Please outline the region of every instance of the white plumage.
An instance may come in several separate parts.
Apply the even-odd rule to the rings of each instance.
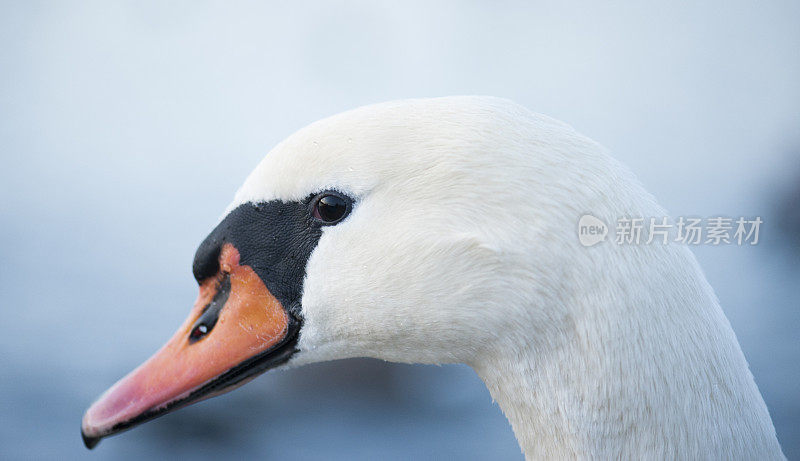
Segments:
[[[579,244],[575,229],[580,216],[589,213],[611,223],[621,216],[657,217],[666,214],[628,170],[609,156],[602,148],[563,123],[530,112],[506,100],[483,97],[450,97],[392,102],[360,108],[309,125],[274,148],[248,178],[229,209],[247,201],[298,200],[315,191],[335,188],[356,198],[355,208],[346,221],[325,230],[307,265],[302,301],[304,321],[297,352],[289,365],[360,356],[415,363],[467,363],[475,369],[506,414],[527,457],[622,459],[663,458],[778,459],[783,458],[770,417],[732,330],[692,253],[682,245],[616,245],[608,241],[587,249]]]

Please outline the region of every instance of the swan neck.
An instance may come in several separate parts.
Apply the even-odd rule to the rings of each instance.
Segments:
[[[540,318],[516,319],[517,328],[509,331],[473,365],[510,422],[527,458],[667,458],[784,459],[770,417],[732,330],[693,256],[687,251],[662,256],[668,270],[640,268],[638,277],[628,272],[621,280],[606,280],[594,291],[572,299],[561,316],[543,329]],[[640,289],[610,290],[623,283]]]

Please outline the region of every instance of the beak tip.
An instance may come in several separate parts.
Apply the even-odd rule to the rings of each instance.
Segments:
[[[99,443],[102,437],[94,436],[90,436],[85,433],[82,428],[81,433],[83,442],[86,448],[90,450],[94,449]]]
[[[83,418],[81,424],[81,434],[82,440],[86,448],[90,450],[94,449],[100,442],[103,437],[103,432],[98,430],[92,423],[90,412],[94,405],[86,413]]]

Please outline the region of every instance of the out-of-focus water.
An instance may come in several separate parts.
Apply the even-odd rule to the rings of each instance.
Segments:
[[[698,247],[697,254],[732,323],[771,412],[786,455],[800,459],[800,365],[796,228],[775,226],[798,202],[784,202],[800,177],[800,5],[796,2],[709,1],[701,5],[648,2],[608,5],[591,2],[538,2],[527,5],[451,2],[377,4],[373,2],[234,3],[186,2],[0,2],[0,242],[0,313],[0,457],[8,459],[88,457],[78,434],[82,412],[98,394],[156,350],[185,317],[197,292],[189,269],[194,251],[248,172],[276,142],[312,120],[362,104],[397,98],[457,94],[489,94],[509,97],[535,110],[568,122],[603,144],[628,165],[675,216],[763,216],[761,243],[754,247]],[[90,456],[96,459],[138,459],[148,455],[212,459],[227,454],[291,459],[522,458],[509,426],[475,374],[464,366],[423,367],[354,360],[267,374],[239,390],[172,414],[102,443]]]

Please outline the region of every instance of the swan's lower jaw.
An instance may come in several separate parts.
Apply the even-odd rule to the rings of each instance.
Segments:
[[[278,301],[251,267],[240,264],[239,253],[232,245],[226,243],[220,253],[219,272],[201,283],[199,297],[191,314],[170,340],[153,356],[106,391],[85,413],[82,423],[82,434],[85,445],[91,449],[104,437],[119,433],[147,421],[190,404],[231,390],[267,370],[285,363],[295,352],[302,321]]]

